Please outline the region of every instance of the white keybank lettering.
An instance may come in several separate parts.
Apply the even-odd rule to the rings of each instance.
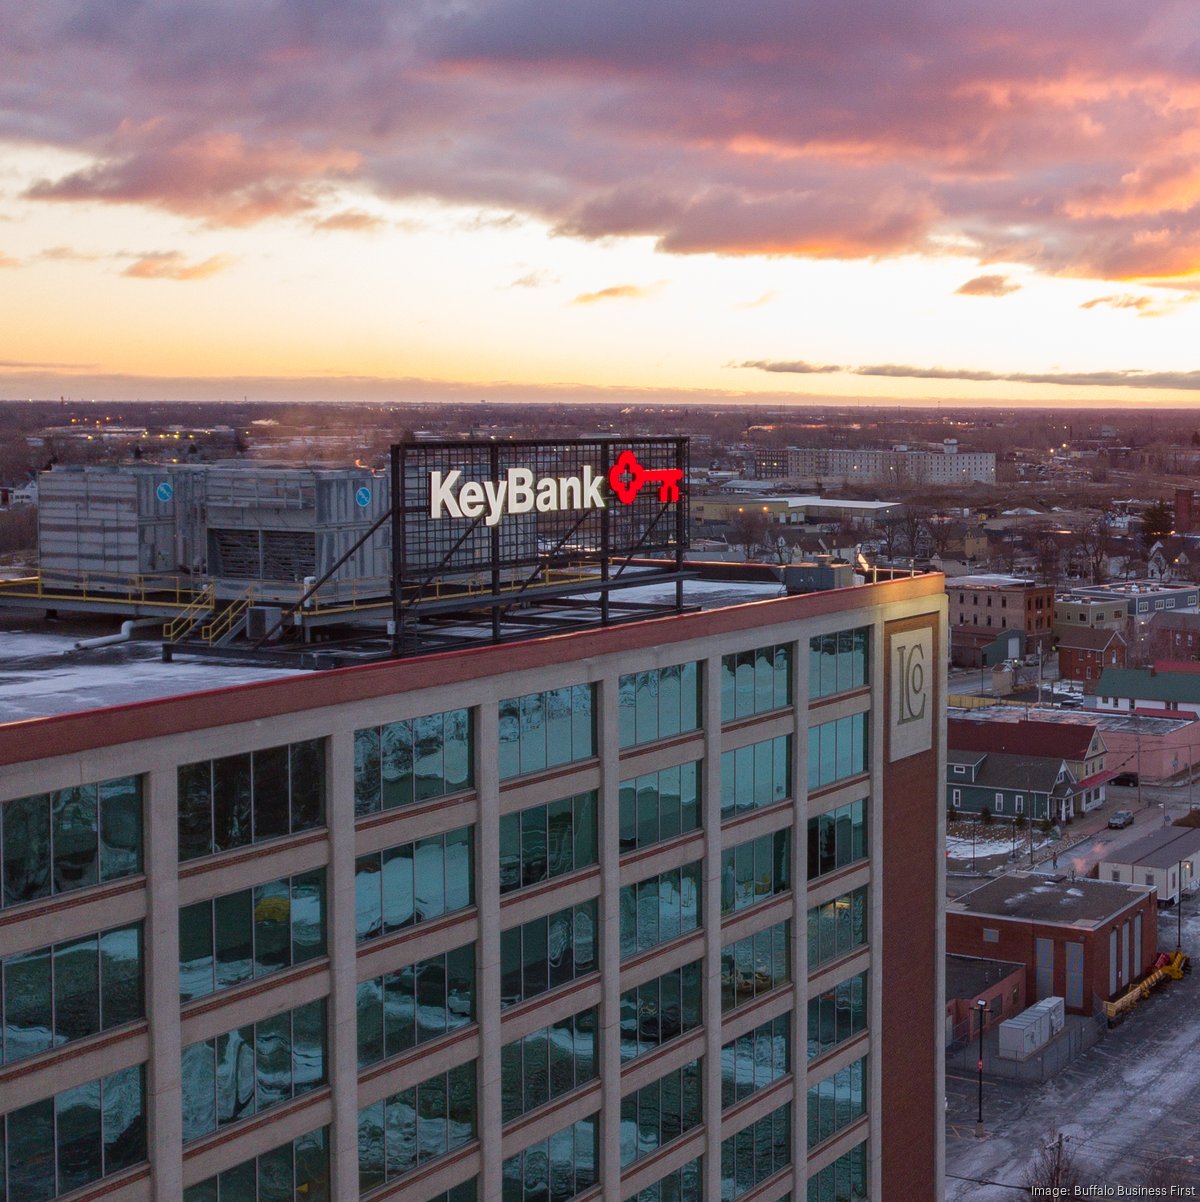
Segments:
[[[497,525],[503,515],[607,507],[600,489],[605,477],[596,475],[590,466],[585,466],[582,476],[534,478],[533,472],[525,468],[509,468],[502,481],[469,481],[459,486],[463,471],[454,469],[447,473],[436,471],[430,474],[430,515],[434,520],[444,516],[475,519],[483,515],[487,527]]]

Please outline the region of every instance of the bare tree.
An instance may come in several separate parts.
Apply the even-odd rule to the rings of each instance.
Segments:
[[[1048,524],[1039,524],[1031,529],[1030,538],[1035,556],[1038,576],[1046,583],[1057,584],[1060,573],[1060,549],[1052,529]]]
[[[743,509],[738,512],[730,523],[730,542],[740,545],[747,560],[751,559],[771,544],[768,516],[760,510],[754,509]]]
[[[903,535],[904,545],[910,557],[916,558],[920,551],[920,547],[925,535],[929,510],[922,506],[911,504],[904,506],[900,522]]]
[[[888,514],[878,519],[877,526],[882,546],[889,561],[894,561],[898,548],[902,545],[903,529],[903,517],[893,514]]]
[[[1074,1154],[1067,1145],[1066,1139],[1060,1130],[1055,1141],[1040,1148],[1037,1155],[1025,1172],[1025,1185],[1032,1190],[1036,1187],[1048,1188],[1055,1187],[1064,1190],[1064,1196],[1082,1183],[1081,1174],[1075,1163]]]
[[[1086,571],[1093,583],[1103,583],[1107,575],[1107,560],[1111,544],[1110,532],[1105,522],[1099,517],[1086,523],[1079,531],[1076,545]]]

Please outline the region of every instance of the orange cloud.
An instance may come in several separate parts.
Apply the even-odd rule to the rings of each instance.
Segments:
[[[578,294],[570,303],[574,305],[586,305],[608,300],[623,299],[644,299],[659,291],[663,284],[644,286],[629,284],[611,286],[594,292]]]
[[[12,258],[2,251],[0,251],[0,269],[7,268],[14,268],[20,266],[20,262],[16,259]]]
[[[189,263],[179,251],[153,252],[140,257],[120,274],[137,279],[166,279],[180,281],[188,281],[206,279],[232,266],[234,261],[231,257],[222,255],[214,256],[202,261]]]
[[[1001,297],[1020,290],[1021,285],[1011,281],[1008,276],[997,274],[977,276],[967,281],[954,291],[956,295],[973,296]]]
[[[320,230],[359,232],[375,231],[385,224],[383,218],[358,210],[345,210],[329,216],[314,223],[314,228]]]

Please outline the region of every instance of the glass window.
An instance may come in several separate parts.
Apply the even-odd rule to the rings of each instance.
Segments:
[[[652,1051],[667,1042],[698,1027],[701,1020],[701,961],[696,961],[623,993],[620,1000],[620,1038],[621,1060],[625,1062]]]
[[[326,784],[324,740],[311,740],[179,766],[178,773],[179,839],[180,859],[184,861],[316,828],[324,824]]]
[[[696,1059],[622,1098],[620,1129],[621,1163],[623,1168],[656,1151],[676,1137],[689,1131],[701,1121],[700,1098],[700,1060]]]
[[[790,980],[789,963],[790,923],[782,922],[722,947],[721,955],[721,985],[722,1013],[728,1012],[748,1003]]]
[[[867,858],[867,830],[866,799],[860,799],[824,814],[808,819],[808,879],[812,880]]]
[[[595,1186],[598,1181],[598,1145],[599,1115],[594,1115],[580,1120],[504,1161],[502,1167],[502,1202],[564,1202]]]
[[[137,1065],[91,1082],[62,1091],[55,1096],[14,1111],[0,1118],[0,1188],[4,1185],[6,1169],[8,1198],[40,1202],[82,1187],[145,1160],[146,1146],[143,1066]]]
[[[0,1062],[10,1062],[136,1019],[143,1017],[141,923],[5,958],[0,964]]]
[[[790,888],[790,827],[722,851],[721,867],[722,881],[722,914],[735,912],[784,892]]]
[[[325,999],[321,999],[182,1049],[183,1117],[185,1142],[262,1111],[323,1084],[326,1078]]]
[[[502,1122],[510,1122],[530,1110],[559,1098],[595,1078],[597,1010],[592,1008],[504,1045],[501,1050]]]
[[[864,712],[808,728],[808,787],[810,791],[867,771],[869,767],[867,750],[868,740],[869,713]]]
[[[790,1014],[781,1015],[722,1046],[722,1108],[727,1109],[759,1090],[790,1073]]]
[[[476,1067],[473,1061],[435,1076],[413,1088],[403,1090],[359,1111],[359,1149],[360,1189],[364,1190],[400,1176],[437,1157],[456,1150],[475,1139],[476,1090]]]
[[[775,804],[791,797],[792,735],[785,735],[722,753],[721,760],[722,793],[721,804],[722,818],[728,818],[740,813]]]
[[[810,970],[847,954],[867,943],[867,890],[865,886],[808,910],[808,965]]]
[[[626,1202],[699,1202],[702,1196],[701,1173],[701,1160],[696,1158],[665,1176],[658,1181],[626,1199]]]
[[[141,872],[141,778],[127,777],[20,798],[0,804],[0,906],[10,906]]]
[[[621,677],[618,685],[619,741],[622,748],[640,745],[699,729],[700,697],[698,663],[692,663],[639,672]]]
[[[433,799],[470,788],[473,782],[473,729],[470,709],[463,708],[355,731],[355,814],[362,815]]]
[[[648,846],[700,828],[700,762],[695,761],[620,782],[619,834],[620,850],[624,852]]]
[[[821,994],[810,997],[808,1002],[807,1033],[808,1061],[817,1059],[866,1030],[867,1022],[867,973],[861,973],[838,983]]]
[[[867,1142],[863,1141],[808,1178],[806,1197],[809,1202],[823,1202],[830,1198],[844,1199],[848,1202],[865,1202],[868,1196],[866,1149]]]
[[[179,917],[181,1002],[201,997],[253,977],[261,976],[324,954],[324,868],[180,908]]]
[[[359,983],[357,998],[358,1064],[360,1069],[378,1061],[397,1055],[418,1044],[464,1028],[475,1021],[475,949],[472,943],[455,950],[439,954],[388,974]]]
[[[597,833],[596,829],[597,811],[595,790],[500,817],[500,890],[502,894],[556,877],[596,863]]]
[[[465,827],[445,833],[359,857],[356,861],[356,929],[358,942],[362,943],[408,926],[466,908],[473,903],[473,864],[471,827]]]
[[[701,863],[697,861],[621,889],[619,903],[621,927],[620,936],[621,955],[624,959],[700,927],[700,895]]]
[[[507,1007],[567,983],[595,970],[595,934],[597,903],[593,900],[501,932],[501,1006]]]
[[[865,686],[869,680],[870,627],[860,628],[811,638],[809,644],[809,685],[810,701]]]
[[[789,706],[792,700],[791,669],[792,644],[778,644],[722,657],[722,722],[728,722]]]
[[[552,690],[504,700],[500,704],[500,778],[505,779],[592,757],[595,753],[593,710],[593,686],[589,684]]]
[[[321,1128],[184,1190],[182,1202],[330,1202],[329,1179],[328,1128]]]
[[[791,1142],[790,1138],[791,1104],[786,1104],[721,1142],[721,1194],[723,1202],[739,1198],[791,1163]]]
[[[866,1056],[839,1070],[823,1080],[808,1087],[808,1145],[810,1149],[826,1141],[866,1113],[865,1075]]]

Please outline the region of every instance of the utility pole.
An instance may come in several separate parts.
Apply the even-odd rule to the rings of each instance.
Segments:
[[[1135,717],[1135,720],[1138,724],[1135,730],[1137,761],[1137,804],[1140,810],[1142,806],[1142,776],[1141,753],[1141,740],[1140,719]]]
[[[984,1133],[983,1122],[983,1078],[984,1056],[983,1048],[984,1026],[987,1002],[981,998],[977,1001],[978,1013],[978,1059],[977,1063],[978,1077],[978,1103],[976,1133],[976,1137],[982,1137]]]

